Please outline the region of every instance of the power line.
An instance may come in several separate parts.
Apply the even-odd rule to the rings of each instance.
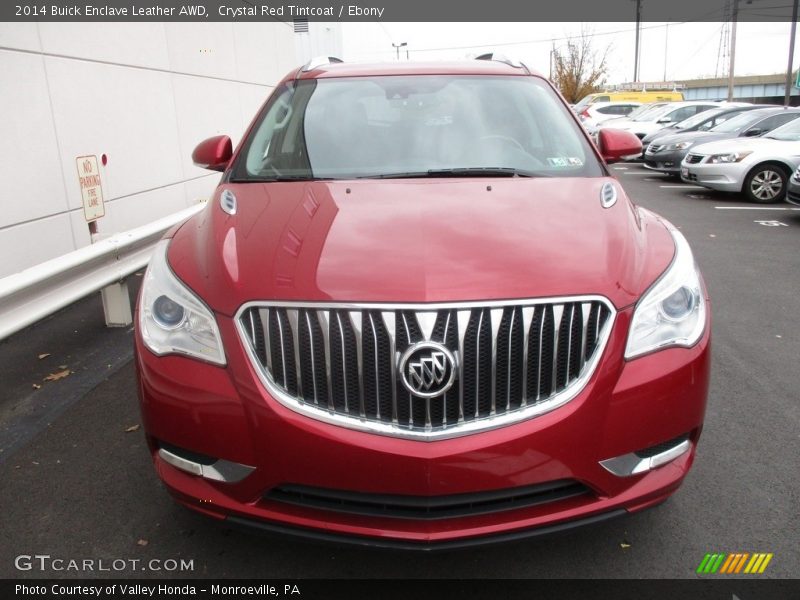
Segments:
[[[573,39],[575,36],[566,35],[561,37],[545,38],[530,40],[525,40],[510,42],[489,42],[481,44],[458,46],[436,47],[415,49],[416,52],[430,52],[448,50],[466,50],[479,48],[508,46],[530,44],[559,42]],[[592,34],[592,37],[598,37],[623,33],[632,33],[635,29],[623,29],[619,30],[601,32]],[[643,26],[640,30],[651,29],[657,29],[666,27],[666,23],[657,25]],[[386,51],[371,51],[369,52],[361,52],[358,54],[384,54]],[[670,25],[681,25],[689,23],[693,23],[693,21],[683,21],[685,22],[670,23]]]

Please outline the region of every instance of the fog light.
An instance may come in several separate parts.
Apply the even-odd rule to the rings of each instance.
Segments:
[[[625,477],[643,473],[672,461],[690,450],[691,444],[687,434],[655,446],[612,458],[600,461],[601,466],[616,476]]]
[[[182,471],[211,480],[229,483],[234,483],[242,480],[255,470],[255,467],[199,454],[162,442],[158,454],[163,461]]]

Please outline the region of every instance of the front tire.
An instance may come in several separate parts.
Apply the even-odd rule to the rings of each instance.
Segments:
[[[762,204],[774,203],[783,200],[786,194],[789,175],[783,167],[772,163],[766,163],[757,166],[751,170],[745,179],[742,191],[750,202]]]

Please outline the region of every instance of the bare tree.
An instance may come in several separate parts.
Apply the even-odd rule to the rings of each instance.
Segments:
[[[571,38],[567,41],[566,47],[553,51],[553,82],[560,90],[567,101],[571,103],[576,103],[586,95],[598,91],[607,73],[607,57],[610,50],[610,45],[601,53],[593,48],[591,32],[583,30],[578,38]]]

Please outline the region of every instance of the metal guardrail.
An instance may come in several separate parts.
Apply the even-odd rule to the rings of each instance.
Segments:
[[[0,279],[0,340],[98,290],[103,290],[107,324],[125,325],[130,323],[130,305],[124,284],[115,291],[109,287],[120,283],[128,276],[147,265],[154,247],[166,231],[200,211],[206,204],[202,203],[137,228],[111,236],[85,247]],[[109,314],[123,315],[114,323]],[[113,301],[117,306],[109,306]]]

